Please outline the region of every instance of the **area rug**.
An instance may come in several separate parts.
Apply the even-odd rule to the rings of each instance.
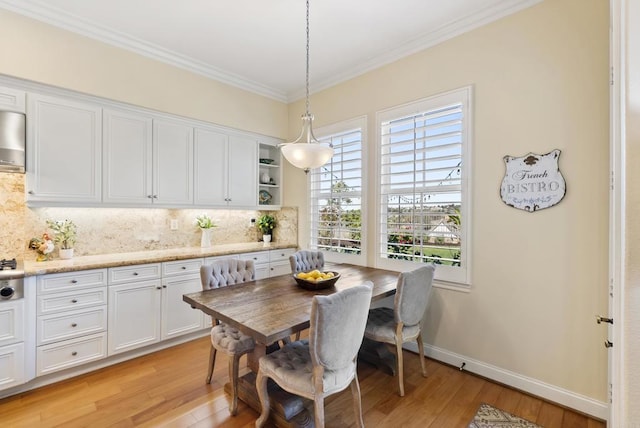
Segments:
[[[488,404],[482,403],[476,413],[468,428],[543,428],[536,424],[521,418],[515,416],[505,411],[496,408]]]

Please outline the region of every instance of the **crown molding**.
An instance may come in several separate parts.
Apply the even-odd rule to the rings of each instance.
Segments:
[[[19,0],[0,0],[0,7],[68,31],[82,35],[206,77],[280,102],[292,102],[303,98],[305,94],[304,88],[288,93],[239,76],[178,53],[113,30],[109,28],[71,14],[64,13],[41,1],[26,4]],[[329,78],[314,82],[310,89],[311,92],[318,92],[443,42],[464,33],[539,3],[544,0],[510,0],[485,9],[478,13],[464,17],[444,25],[389,51],[337,73]]]

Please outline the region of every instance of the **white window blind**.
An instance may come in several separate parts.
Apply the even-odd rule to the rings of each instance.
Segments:
[[[334,255],[353,255],[356,259],[363,255],[362,236],[362,197],[363,193],[362,164],[363,119],[319,129],[315,132],[320,141],[333,143],[334,155],[327,164],[310,172],[311,204],[311,247],[326,252],[326,258],[338,260]]]
[[[468,141],[468,110],[470,87],[424,100],[394,109],[390,109],[378,115],[380,134],[380,164],[379,217],[380,221],[379,256],[387,266],[395,264],[397,269],[400,263],[436,263],[438,278],[446,281],[468,283],[467,232],[469,222],[468,195],[466,189]]]

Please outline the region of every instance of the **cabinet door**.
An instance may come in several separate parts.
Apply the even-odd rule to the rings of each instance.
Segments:
[[[204,328],[204,315],[202,311],[192,308],[186,303],[182,299],[183,294],[198,292],[202,290],[201,282],[199,275],[189,275],[181,277],[177,277],[163,280],[162,326],[162,338],[163,340],[178,336]]]
[[[108,203],[141,204],[152,204],[152,118],[127,112],[112,110],[105,110],[103,117],[103,202]]]
[[[153,152],[154,164],[154,190],[153,195],[154,203],[166,205],[193,205],[193,128],[177,122],[154,120],[153,140],[154,144]]]
[[[63,99],[33,94],[29,94],[29,100],[27,114],[27,201],[33,202],[78,203],[99,203],[101,199],[101,110],[98,106]]]
[[[20,299],[16,300],[11,300],[0,304],[0,346],[11,344],[23,341],[25,333],[24,329],[25,319],[25,310],[24,305],[25,299]]]
[[[108,354],[111,355],[137,348],[160,341],[160,321],[162,289],[160,280],[152,280],[120,285],[109,286],[108,346]]]
[[[228,151],[228,180],[229,205],[237,207],[254,207],[258,205],[257,200],[257,164],[256,160],[257,156],[257,141],[253,139],[245,137],[232,136],[229,138]]]
[[[1,347],[0,348],[0,390],[6,389],[12,387],[23,384],[25,381],[26,376],[25,369],[25,360],[24,343],[19,343],[17,344]]]
[[[227,191],[228,187],[227,180],[227,148],[228,136],[224,134],[208,130],[200,129],[195,129],[195,136],[194,148],[195,156],[195,181],[194,185],[195,189],[195,196],[194,201],[196,205],[209,205],[220,206],[227,205]]]

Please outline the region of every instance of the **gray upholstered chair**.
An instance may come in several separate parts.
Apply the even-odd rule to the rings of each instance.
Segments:
[[[316,269],[322,269],[324,266],[324,254],[320,251],[300,250],[289,257],[292,273],[307,272]]]
[[[363,427],[362,408],[356,362],[358,351],[361,345],[372,293],[372,282],[367,282],[362,285],[349,288],[327,296],[314,296],[311,311],[309,340],[299,341],[288,344],[281,349],[265,356],[260,359],[256,385],[262,411],[255,427],[263,427],[267,420],[270,412],[267,382],[269,377],[286,391],[313,400],[314,406],[315,428],[324,428],[324,397],[341,391],[350,385],[353,397],[356,423],[357,427]]]
[[[214,319],[211,331],[211,345],[209,367],[207,378],[207,383],[211,383],[217,350],[228,355],[229,361],[229,376],[231,388],[231,402],[229,408],[231,415],[237,415],[237,393],[239,362],[241,356],[252,351],[255,345],[254,340],[237,329],[220,322]],[[249,281],[255,280],[255,268],[252,260],[222,259],[201,267],[200,273],[203,291]]]
[[[404,397],[403,366],[403,358],[402,347],[403,343],[413,340],[417,340],[421,366],[423,377],[427,376],[424,357],[423,343],[421,333],[421,322],[425,313],[431,291],[435,268],[434,264],[417,268],[410,272],[404,272],[399,275],[393,309],[384,307],[370,310],[364,335],[368,339],[395,345],[396,349],[397,371],[399,382],[399,395]]]

